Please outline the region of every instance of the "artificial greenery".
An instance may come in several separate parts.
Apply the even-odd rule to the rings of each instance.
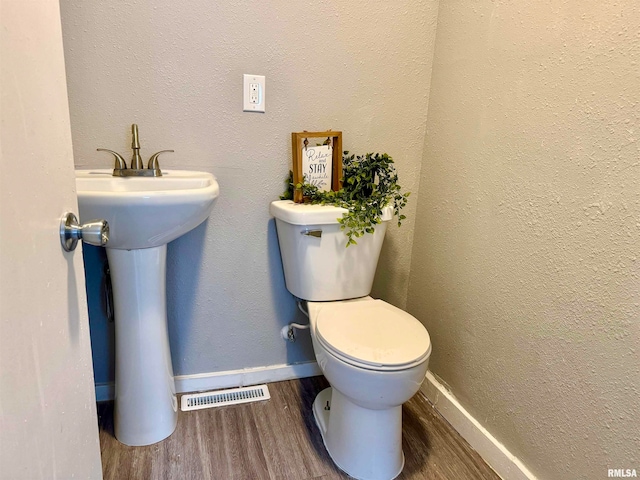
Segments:
[[[398,183],[398,176],[392,159],[388,154],[370,153],[363,156],[349,155],[348,151],[343,154],[343,187],[338,191],[321,192],[316,187],[305,182],[294,185],[291,171],[287,182],[287,188],[280,199],[292,199],[294,189],[300,189],[307,203],[338,206],[349,210],[338,220],[347,237],[347,247],[357,244],[356,238],[361,238],[365,233],[374,233],[374,226],[382,222],[382,208],[388,205],[392,205],[399,226],[406,217],[400,213],[402,208],[406,205],[410,192],[402,193],[401,187]]]

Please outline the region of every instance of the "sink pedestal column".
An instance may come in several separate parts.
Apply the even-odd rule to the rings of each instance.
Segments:
[[[125,445],[136,446],[148,445],[158,442],[171,435],[177,424],[178,409],[169,344],[166,310],[166,244],[158,247],[132,250],[106,249],[112,280],[114,300],[116,349],[114,429],[116,438]]]

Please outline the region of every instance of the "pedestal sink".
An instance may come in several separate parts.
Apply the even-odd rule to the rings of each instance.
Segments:
[[[174,431],[177,420],[177,403],[169,345],[166,312],[166,249],[168,243],[196,227],[208,217],[219,192],[219,185],[211,173],[173,170],[162,170],[162,177],[114,177],[111,170],[76,170],[76,183],[81,221],[99,218],[107,220],[110,227],[110,238],[106,249],[113,287],[116,343],[116,373],[114,427],[116,438],[124,444],[133,446],[150,445],[167,437]]]

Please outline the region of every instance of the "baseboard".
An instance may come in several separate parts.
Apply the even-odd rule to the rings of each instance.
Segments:
[[[254,385],[321,375],[321,371],[316,361],[294,364],[286,364],[236,370],[188,375],[179,375],[174,378],[177,393],[186,393]],[[115,387],[113,383],[95,385],[97,402],[113,400],[115,392]]]
[[[195,392],[225,388],[240,387],[281,381],[320,375],[322,374],[316,361],[294,364],[285,364],[221,372],[175,376],[176,391],[180,393]]]
[[[429,371],[423,384],[421,390],[424,394],[433,404],[438,411],[453,427],[504,480],[536,480],[536,478],[519,459],[510,453],[506,447],[499,442],[472,416],[464,409],[450,391]]]

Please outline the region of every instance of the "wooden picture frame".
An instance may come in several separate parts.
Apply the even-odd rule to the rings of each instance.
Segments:
[[[320,143],[325,144],[329,141],[331,142],[332,150],[331,190],[338,191],[342,186],[341,182],[342,176],[342,132],[329,130],[322,132],[292,132],[293,180],[294,186],[303,182],[304,176],[304,172],[302,171],[303,159],[302,153],[304,148],[315,146],[318,141],[312,143],[310,139],[321,139]],[[294,203],[304,203],[305,199],[301,190],[294,188]]]

